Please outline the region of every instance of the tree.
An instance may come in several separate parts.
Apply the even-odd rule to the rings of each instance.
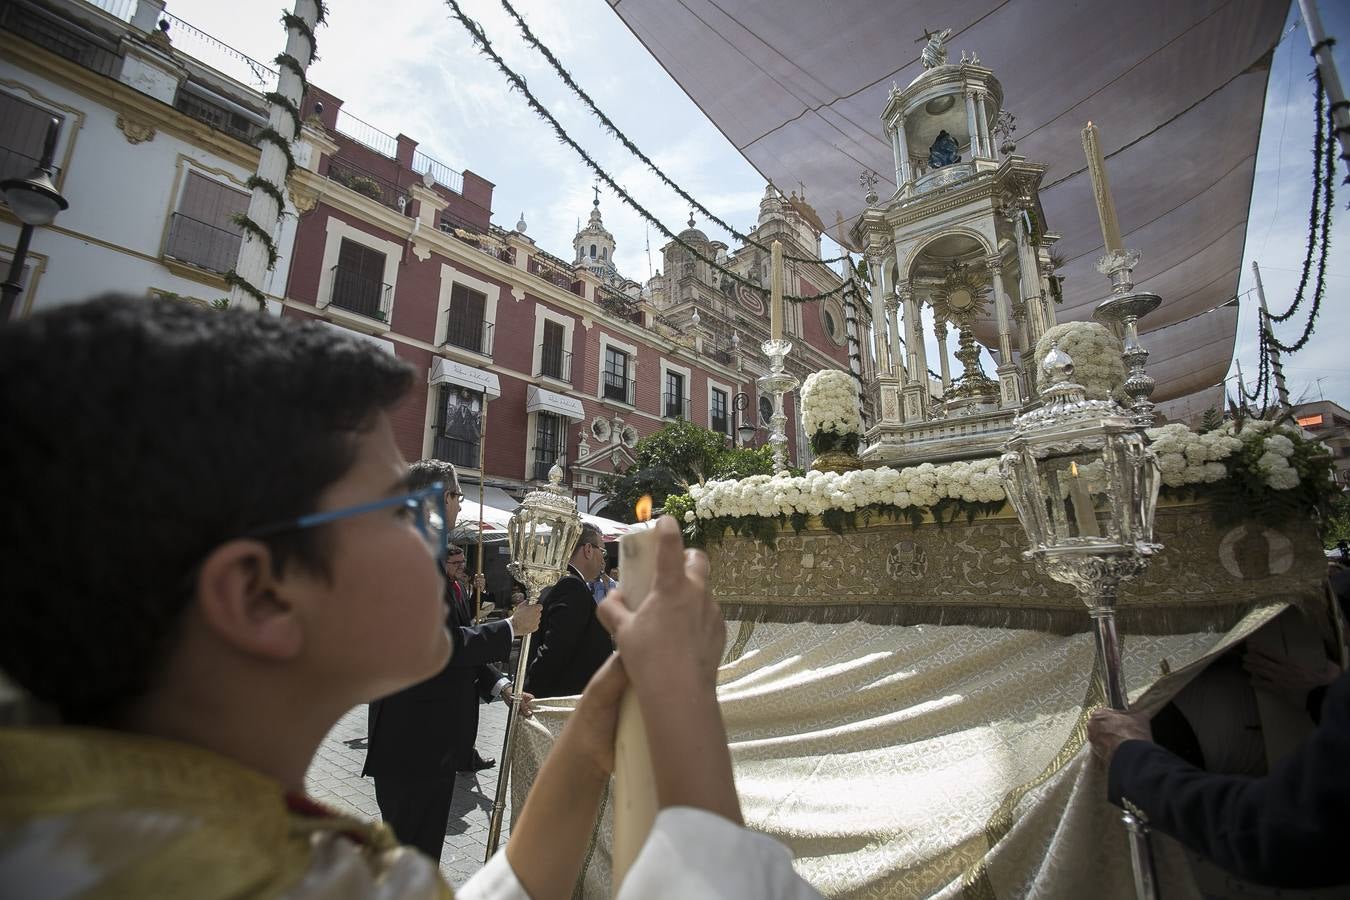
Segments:
[[[1223,422],[1223,416],[1218,408],[1211,406],[1203,413],[1201,424],[1199,431],[1202,433],[1206,433],[1214,431],[1221,427]]]
[[[655,433],[639,441],[635,448],[635,463],[624,471],[602,478],[601,488],[609,498],[605,508],[610,517],[629,522],[635,520],[634,506],[643,495],[650,495],[655,506],[660,507],[670,495],[687,492],[690,485],[712,479],[741,478],[756,474],[772,474],[772,455],[767,447],[754,450],[727,447],[727,440],[724,435],[683,420],[668,423]]]

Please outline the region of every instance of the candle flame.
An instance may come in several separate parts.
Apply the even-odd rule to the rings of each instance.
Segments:
[[[651,519],[653,502],[650,495],[643,495],[638,501],[635,506],[635,515],[638,522],[645,522]]]
[[[1071,461],[1071,476],[1075,478],[1079,477],[1078,468],[1075,461]]]

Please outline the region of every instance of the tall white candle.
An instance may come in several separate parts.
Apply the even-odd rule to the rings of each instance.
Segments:
[[[1100,537],[1100,532],[1095,515],[1095,509],[1087,483],[1079,474],[1076,462],[1071,462],[1069,485],[1069,493],[1080,537]]]
[[[1114,206],[1100,142],[1100,132],[1093,123],[1089,122],[1082,132],[1082,140],[1092,185],[1106,252],[1122,249],[1123,244]]]
[[[782,245],[780,241],[774,240],[771,244],[771,261],[770,336],[773,341],[781,340],[783,336],[783,266]]]
[[[635,860],[653,825],[658,809],[650,752],[637,694],[629,687],[621,700],[616,736],[613,803],[612,894],[616,896],[627,872]],[[620,570],[619,591],[629,609],[635,609],[646,597],[653,587],[658,540],[656,532],[649,529],[623,535],[620,540],[619,566]]]

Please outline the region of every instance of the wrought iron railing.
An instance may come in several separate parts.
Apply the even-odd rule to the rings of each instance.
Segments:
[[[537,481],[548,481],[551,468],[556,464],[560,465],[565,471],[567,462],[554,448],[536,447],[534,455],[533,474],[533,479]]]
[[[0,27],[80,66],[110,78],[116,78],[121,69],[121,58],[116,44],[109,40],[77,25],[57,19],[54,13],[47,13],[39,8],[13,3],[0,4]]]
[[[494,324],[481,319],[468,319],[455,315],[455,310],[450,310],[447,315],[445,344],[485,356],[492,356]]]
[[[463,194],[463,176],[461,172],[453,169],[425,154],[420,150],[416,150],[413,155],[412,168],[414,172],[430,174],[436,183],[445,187],[457,193]]]
[[[240,233],[196,219],[181,213],[174,213],[171,218],[169,236],[164,255],[212,271],[223,273],[234,268],[237,261],[242,238]]]
[[[632,391],[633,383],[631,379],[606,372],[604,376],[603,389],[603,398],[633,405]]]
[[[175,108],[186,115],[215,129],[245,142],[252,143],[261,126],[253,120],[239,112],[215,103],[190,91],[180,88],[174,102]]]
[[[662,412],[663,418],[691,420],[691,401],[681,395],[669,393],[663,394]]]
[[[380,321],[388,322],[392,286],[375,278],[369,277],[338,265],[331,268],[332,282],[329,304]]]
[[[438,431],[433,444],[433,457],[453,464],[459,467],[476,469],[480,464],[478,442],[449,437]]]
[[[571,366],[572,354],[562,349],[560,345],[551,345],[546,343],[540,345],[539,368],[535,375],[570,383],[572,379],[571,372]]]

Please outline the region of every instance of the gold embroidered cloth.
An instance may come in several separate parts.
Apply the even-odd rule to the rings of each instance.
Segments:
[[[1098,705],[1092,636],[1046,632],[965,626],[732,622],[718,689],[747,824],[782,841],[795,853],[797,870],[828,897],[896,898],[1134,897],[1128,847],[1118,811],[1105,802],[1104,773],[1084,746],[1086,714]],[[1183,685],[1200,662],[1244,638],[1283,608],[1276,603],[1250,612],[1230,632],[1122,636],[1131,699],[1156,708]],[[551,700],[521,731],[513,781],[516,810],[573,701]],[[578,893],[585,897],[608,897],[610,824],[608,803]],[[1155,834],[1160,873],[1169,900],[1197,896],[1177,845]],[[1164,660],[1172,674],[1160,679]]]

